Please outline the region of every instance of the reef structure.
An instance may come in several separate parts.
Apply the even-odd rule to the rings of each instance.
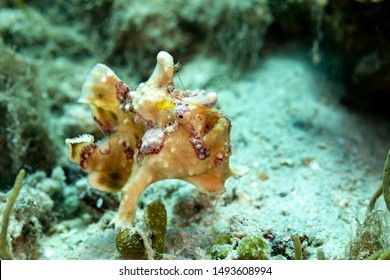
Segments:
[[[217,95],[214,91],[207,93],[203,90],[182,90],[175,87],[173,80],[176,70],[173,58],[169,53],[162,51],[157,54],[157,64],[150,78],[136,87],[130,87],[120,80],[111,69],[100,63],[92,68],[83,84],[80,102],[89,104],[93,112],[93,118],[105,135],[104,139],[95,143],[93,136],[88,134],[65,140],[69,151],[70,160],[79,164],[84,171],[90,173],[89,182],[94,188],[109,192],[122,191],[121,203],[115,222],[116,226],[122,228],[130,227],[134,219],[139,199],[143,192],[150,184],[165,179],[180,179],[193,184],[203,191],[211,193],[223,193],[226,179],[235,174],[229,166],[229,158],[231,154],[230,134],[231,123],[228,117],[214,107],[217,101]]]

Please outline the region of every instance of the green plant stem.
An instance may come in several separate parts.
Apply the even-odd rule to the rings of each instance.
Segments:
[[[9,221],[10,215],[17,197],[21,189],[25,174],[25,170],[21,169],[18,174],[15,181],[12,191],[3,213],[1,229],[0,236],[0,258],[3,259],[13,259],[13,255],[8,246],[7,237]]]
[[[302,260],[302,252],[301,243],[299,238],[296,234],[296,236],[294,236],[293,240],[294,244],[295,256],[295,260]]]
[[[374,194],[370,201],[369,205],[368,206],[368,213],[371,213],[374,209],[377,199],[383,194],[383,190],[384,190],[383,186],[381,185]]]
[[[219,195],[215,196],[215,202],[213,206],[212,207],[212,219],[211,217],[212,221],[211,222],[212,230],[214,238],[216,237],[217,233],[216,229],[215,228],[215,224],[214,224],[216,217],[216,210],[219,199]]]
[[[384,166],[383,175],[383,184],[382,182],[383,188],[383,193],[386,205],[388,210],[390,211],[390,149],[389,152],[388,152]]]
[[[390,250],[386,250],[388,251],[382,249],[374,253],[367,258],[367,260],[390,260]]]
[[[382,184],[374,194],[370,201],[369,205],[368,206],[368,213],[372,212],[375,206],[377,199],[383,194],[386,206],[390,213],[390,150],[389,150],[384,164],[382,180]]]
[[[381,256],[380,259],[383,260],[390,260],[390,250],[387,250],[389,251],[385,251]]]
[[[380,250],[376,252],[371,255],[366,259],[368,260],[376,260],[380,259],[381,256],[383,252],[383,250]]]
[[[325,260],[326,259],[325,256],[324,252],[321,250],[320,249],[317,253],[317,259],[320,260]]]

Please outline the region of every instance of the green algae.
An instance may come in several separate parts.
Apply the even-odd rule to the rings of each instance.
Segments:
[[[300,236],[294,236],[293,240],[294,246],[295,256],[295,260],[302,260],[302,248],[301,243],[299,237]]]
[[[149,204],[146,209],[145,214],[145,220],[148,231],[149,237],[151,241],[151,245],[155,252],[159,255],[163,254],[165,250],[165,238],[167,227],[167,214],[166,209],[163,203],[159,201],[156,201]]]
[[[166,209],[163,203],[158,200],[147,205],[144,217],[146,228],[146,237],[143,237],[143,233],[139,232],[139,229],[125,229],[118,234],[116,238],[116,248],[123,258],[132,260],[143,259],[147,259],[149,255],[148,253],[149,247],[153,250],[152,254],[154,259],[161,259],[165,251],[165,239],[167,224],[167,214]]]
[[[122,256],[123,258],[131,260],[142,260],[147,259],[147,256],[144,241],[139,233],[131,229],[125,229],[118,234],[116,238],[116,247],[118,251]]]
[[[13,208],[15,202],[23,185],[23,182],[25,174],[25,170],[23,169],[19,171],[17,176],[10,196],[3,213],[1,229],[0,236],[0,259],[13,259],[14,257],[12,252],[9,248],[7,237],[9,221],[10,215]]]
[[[267,245],[261,235],[257,234],[251,234],[253,235],[248,235],[243,238],[239,243],[237,250],[237,258],[240,260],[268,260],[269,258]]]

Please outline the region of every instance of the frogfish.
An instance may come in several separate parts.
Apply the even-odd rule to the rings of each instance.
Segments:
[[[85,134],[65,141],[68,148],[70,160],[80,165],[82,170],[89,173],[88,182],[94,188],[108,192],[122,191],[120,206],[114,222],[116,227],[125,228],[131,226],[135,216],[139,199],[146,188],[153,183],[165,179],[178,179],[191,183],[202,191],[209,193],[222,193],[225,189],[225,182],[230,176],[239,175],[228,163],[232,152],[230,140],[231,122],[227,116],[216,108],[217,96],[216,92],[207,92],[203,90],[183,90],[176,87],[173,81],[176,70],[173,57],[165,51],[160,51],[157,56],[157,63],[149,79],[135,87],[129,86],[119,79],[111,69],[102,64],[95,65],[89,72],[83,85],[79,102],[88,104],[92,110],[94,120],[104,135],[104,139],[95,142],[93,135]]]

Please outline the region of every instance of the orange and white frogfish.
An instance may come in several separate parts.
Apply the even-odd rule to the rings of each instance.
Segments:
[[[157,63],[150,78],[136,87],[131,87],[122,82],[111,69],[102,64],[96,64],[88,74],[82,88],[80,102],[89,104],[95,121],[105,135],[104,139],[95,143],[93,135],[86,134],[65,141],[68,147],[70,160],[80,165],[83,171],[90,173],[89,182],[92,187],[109,192],[122,191],[120,207],[114,222],[117,227],[124,228],[131,226],[134,219],[139,198],[145,189],[153,183],[165,179],[178,179],[186,181],[209,193],[223,193],[226,179],[237,174],[229,165],[229,158],[232,152],[230,141],[231,122],[227,116],[213,107],[217,101],[217,93],[200,90],[182,90],[175,87],[173,80],[175,69],[173,57],[164,50],[157,54]]]

